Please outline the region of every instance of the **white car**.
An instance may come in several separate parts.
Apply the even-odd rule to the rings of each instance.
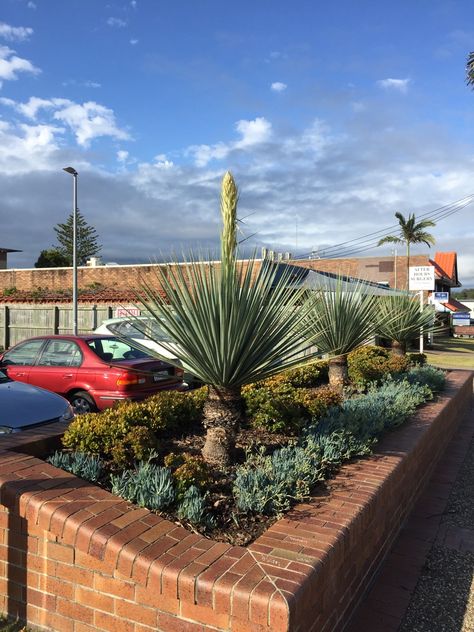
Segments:
[[[136,342],[141,346],[156,352],[164,359],[168,360],[181,366],[178,348],[168,335],[159,325],[155,319],[144,316],[138,317],[121,317],[104,320],[100,326],[94,330],[94,333],[105,334],[110,334],[130,339]],[[184,378],[185,383],[196,382],[195,378],[185,371]],[[175,354],[164,348],[159,341],[163,341],[178,351]]]
[[[59,395],[41,388],[10,379],[4,372],[0,370],[0,436],[55,422],[69,423],[74,417],[74,412],[69,402]]]

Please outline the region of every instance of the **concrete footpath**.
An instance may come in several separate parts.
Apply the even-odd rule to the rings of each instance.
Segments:
[[[360,605],[350,625],[346,628],[345,632],[474,632],[474,411],[471,406],[471,410],[463,419],[457,432],[437,467],[425,491],[418,501],[368,594]]]

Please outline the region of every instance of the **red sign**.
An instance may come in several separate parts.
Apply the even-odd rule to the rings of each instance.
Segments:
[[[116,308],[114,317],[117,318],[124,318],[130,316],[140,316],[141,312],[142,311],[138,308],[134,307],[125,307],[121,308]]]

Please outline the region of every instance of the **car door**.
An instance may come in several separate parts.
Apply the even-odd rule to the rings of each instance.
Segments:
[[[65,396],[76,381],[77,371],[82,362],[82,354],[78,345],[73,340],[49,339],[42,350],[35,366],[30,367],[28,383],[38,386]]]
[[[2,365],[10,378],[16,381],[28,382],[30,370],[35,364],[39,354],[46,341],[43,339],[35,339],[20,343],[4,354],[2,361]]]

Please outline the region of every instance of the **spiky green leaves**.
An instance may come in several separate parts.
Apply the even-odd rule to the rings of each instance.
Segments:
[[[142,285],[146,296],[137,297],[148,312],[156,318],[174,341],[174,346],[160,340],[161,345],[178,355],[185,369],[207,384],[223,388],[233,388],[271,376],[285,369],[302,364],[301,353],[304,347],[303,329],[306,322],[307,308],[302,305],[305,289],[293,289],[291,266],[251,260],[247,263],[234,267],[234,274],[224,274],[221,266],[198,261],[158,269],[158,285],[164,289],[165,297],[151,284]]]
[[[379,308],[380,320],[377,327],[377,333],[381,336],[396,342],[405,347],[408,342],[420,335],[420,330],[422,327],[425,334],[436,331],[439,327],[435,319],[435,313],[432,305],[425,305],[421,311],[418,296],[406,295],[383,296],[379,302]]]
[[[308,314],[306,334],[308,341],[317,346],[322,353],[329,353],[339,355],[347,354],[368,340],[374,334],[378,317],[378,297],[368,294],[362,294],[362,286],[356,286],[353,291],[343,289],[342,281],[338,281],[334,291],[319,290],[310,301],[311,308]]]

